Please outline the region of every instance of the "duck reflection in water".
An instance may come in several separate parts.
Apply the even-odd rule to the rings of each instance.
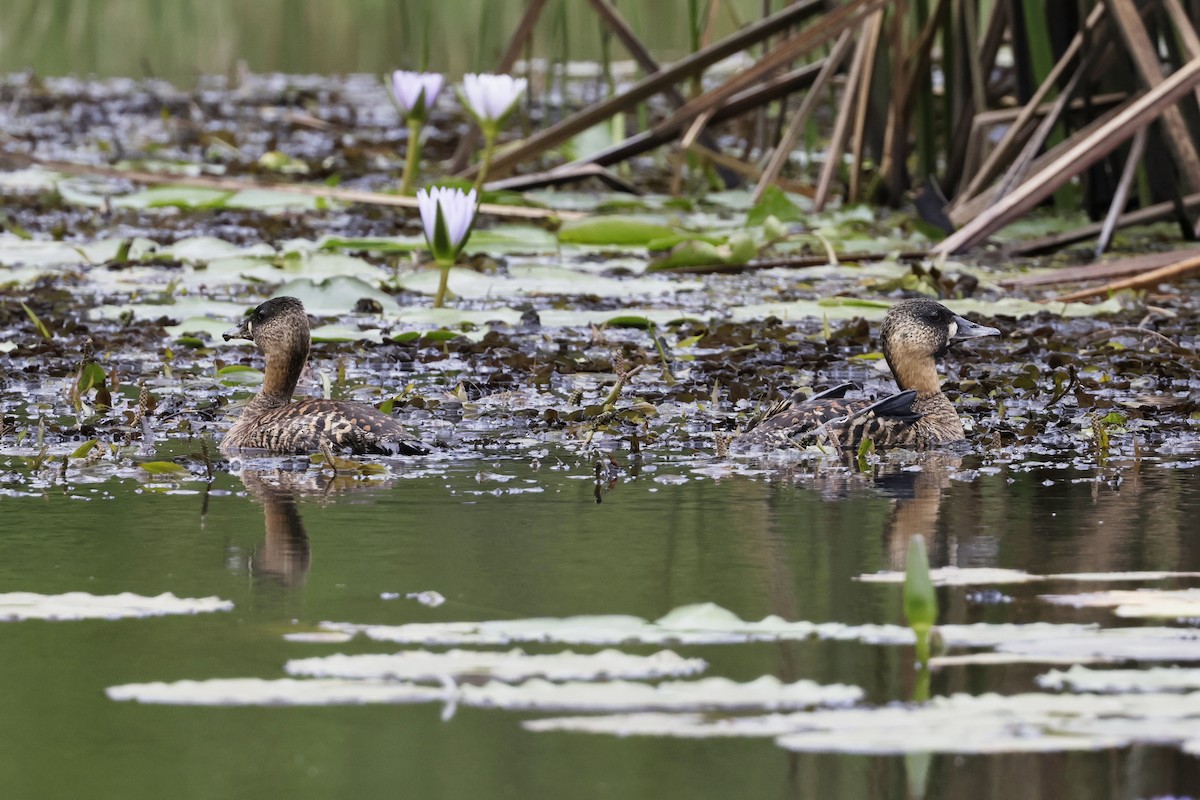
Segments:
[[[255,578],[290,587],[303,585],[311,564],[311,545],[298,509],[296,484],[308,474],[280,470],[258,471],[243,469],[239,476],[250,495],[263,506],[265,535],[262,544],[254,549],[250,558],[250,569]]]
[[[254,549],[249,561],[250,570],[257,580],[285,587],[301,587],[305,582],[312,560],[311,546],[299,508],[299,497],[331,499],[344,493],[378,491],[391,485],[390,481],[364,481],[354,473],[339,472],[332,474],[323,470],[298,470],[281,468],[262,470],[243,468],[238,474],[250,496],[263,506],[265,534],[262,544]]]
[[[931,451],[922,453],[919,460],[912,464],[890,460],[876,466],[873,474],[875,488],[894,499],[883,530],[883,541],[887,551],[887,565],[890,570],[905,570],[909,543],[914,535],[923,535],[929,545],[931,561],[945,564],[946,554],[953,546],[942,533],[948,526],[938,527],[942,504],[953,475],[962,469],[963,455],[948,451]]]

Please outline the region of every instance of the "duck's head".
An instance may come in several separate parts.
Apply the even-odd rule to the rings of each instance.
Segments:
[[[302,342],[306,352],[310,334],[309,322],[301,301],[293,297],[285,296],[270,299],[257,306],[240,324],[222,333],[224,340],[243,339],[252,341],[266,353],[281,348],[289,349]]]
[[[945,354],[954,343],[968,339],[1001,334],[999,330],[974,323],[954,313],[943,305],[930,299],[913,299],[899,302],[889,310],[880,328],[880,343],[881,349],[901,389],[916,389],[920,395],[940,392],[940,382],[937,377],[933,360]]]

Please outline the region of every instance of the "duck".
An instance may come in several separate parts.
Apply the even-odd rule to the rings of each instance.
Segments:
[[[856,449],[868,438],[877,447],[931,448],[963,440],[966,434],[956,408],[942,392],[935,361],[946,354],[953,344],[969,339],[1001,335],[998,329],[971,322],[935,300],[923,298],[900,301],[887,311],[879,332],[880,348],[901,391],[878,400],[845,398],[846,394],[857,386],[845,382],[808,397],[798,392],[770,407],[756,423],[733,439],[730,446],[734,451],[798,448],[816,445]]]
[[[292,400],[300,375],[307,362],[311,344],[310,324],[302,302],[294,297],[282,296],[270,299],[257,306],[241,323],[223,333],[224,340],[244,339],[253,342],[265,356],[264,380],[261,389],[246,405],[222,441],[221,448],[226,455],[239,451],[264,451],[268,454],[302,454],[331,450],[361,454],[398,455],[426,455],[431,448],[408,432],[397,420],[367,404],[323,399]]]

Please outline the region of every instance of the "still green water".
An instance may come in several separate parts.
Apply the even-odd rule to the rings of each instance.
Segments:
[[[929,536],[933,565],[1002,566],[1045,572],[1155,569],[1200,570],[1194,521],[1200,514],[1200,467],[1146,463],[1117,482],[1054,466],[976,473],[974,457],[929,459],[921,472],[898,470],[874,480],[790,475],[780,471],[710,478],[711,461],[654,459],[596,487],[591,459],[552,450],[535,464],[530,456],[410,464],[390,483],[351,482],[332,487],[221,474],[206,499],[199,482],[157,487],[137,480],[81,481],[0,497],[0,591],[215,595],[235,602],[233,613],[111,621],[0,623],[0,796],[13,798],[520,797],[722,798],[737,797],[904,798],[907,777],[904,758],[794,754],[765,739],[696,741],[526,732],[519,720],[539,715],[464,708],[443,722],[440,707],[194,708],[111,702],[103,689],[120,683],[225,677],[280,677],[286,659],[337,652],[393,652],[398,648],[360,640],[341,645],[289,643],[281,635],[326,620],[390,623],[623,613],[655,618],[684,603],[715,602],[750,620],[774,613],[789,619],[902,622],[899,587],[861,584],[853,576],[897,565],[913,532]],[[1198,779],[1195,760],[1168,750],[1025,756],[933,757],[927,797],[1009,798],[1016,779],[1024,797],[1131,798],[1185,792]],[[710,661],[709,674],[747,680],[764,674],[861,685],[874,703],[907,697],[912,679],[908,649],[822,641],[749,646],[672,648]],[[1024,590],[1011,603],[977,604],[962,590],[942,591],[943,622],[1081,620],[1079,612],[1048,610]],[[1037,667],[973,667],[944,670],[934,680],[934,693],[1027,690]],[[439,609],[379,595],[435,589],[448,599]],[[5,459],[4,487],[25,492],[14,459]]]

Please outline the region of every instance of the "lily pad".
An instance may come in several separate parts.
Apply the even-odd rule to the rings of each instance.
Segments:
[[[445,676],[479,676],[510,683],[538,677],[556,681],[625,678],[643,679],[694,675],[703,671],[707,665],[702,659],[681,657],[673,652],[664,650],[648,656],[633,655],[610,649],[588,655],[569,652],[530,655],[518,650],[498,652],[452,650],[445,652],[415,650],[392,654],[336,655],[317,658],[298,659],[287,662],[285,671],[294,676],[351,678],[356,679],[392,679],[416,681],[440,681]]]
[[[1173,692],[1191,692],[1200,690],[1200,668],[1152,667],[1141,669],[1108,669],[1100,670],[1079,666],[1064,671],[1053,670],[1036,678],[1037,684],[1044,689],[1107,694]]]
[[[1195,740],[1194,717],[1200,713],[1200,692],[1185,696],[1161,694],[1120,697],[1082,696],[1029,693],[1011,696],[957,694],[917,706],[900,705],[723,718],[694,714],[646,713],[528,720],[522,726],[531,731],[577,731],[622,736],[634,735],[697,738],[732,737],[774,737],[783,748],[797,751],[866,754],[943,753],[972,754],[1114,749],[1140,743],[1169,744],[1185,747]]]
[[[604,297],[659,295],[698,290],[703,284],[696,280],[671,281],[642,278],[617,279],[558,266],[534,264],[510,265],[507,276],[485,274],[463,268],[452,268],[449,275],[448,286],[453,294],[464,299],[506,298],[526,296],[590,295]],[[431,269],[401,276],[401,283],[406,289],[432,295],[436,292],[439,278],[438,271]]]
[[[196,598],[180,598],[170,593],[150,597],[129,593],[113,595],[95,595],[83,592],[49,595],[26,592],[0,593],[0,621],[45,620],[63,621],[68,620],[136,618],[183,614],[196,614],[232,610],[233,603],[216,597]]]
[[[1112,608],[1117,616],[1129,618],[1200,618],[1200,589],[1174,590],[1141,589],[1132,591],[1122,590],[1065,595],[1041,595],[1042,600],[1058,605],[1066,605],[1078,608]]]
[[[308,278],[293,280],[280,287],[272,296],[293,296],[300,299],[308,313],[316,315],[341,315],[353,311],[361,299],[376,301],[386,310],[395,312],[399,307],[394,297],[383,291],[373,284],[353,276],[339,275],[318,281]]]
[[[841,684],[823,685],[807,680],[785,683],[773,676],[763,676],[753,681],[743,683],[717,677],[691,681],[668,681],[653,685],[627,681],[556,684],[536,679],[514,686],[491,682],[481,686],[463,685],[459,702],[466,705],[521,710],[591,710],[595,711],[672,709],[677,710],[764,711],[852,705],[863,697],[861,688]]]
[[[564,222],[558,232],[558,241],[571,244],[596,245],[644,245],[653,240],[673,235],[677,232],[664,223],[645,216],[606,215],[589,217]]]
[[[167,683],[126,684],[107,688],[106,693],[111,700],[155,704],[207,706],[311,706],[433,702],[448,699],[446,690],[416,684],[387,681],[362,681],[339,679],[290,679],[268,680],[257,678],[198,680],[189,680]]]

